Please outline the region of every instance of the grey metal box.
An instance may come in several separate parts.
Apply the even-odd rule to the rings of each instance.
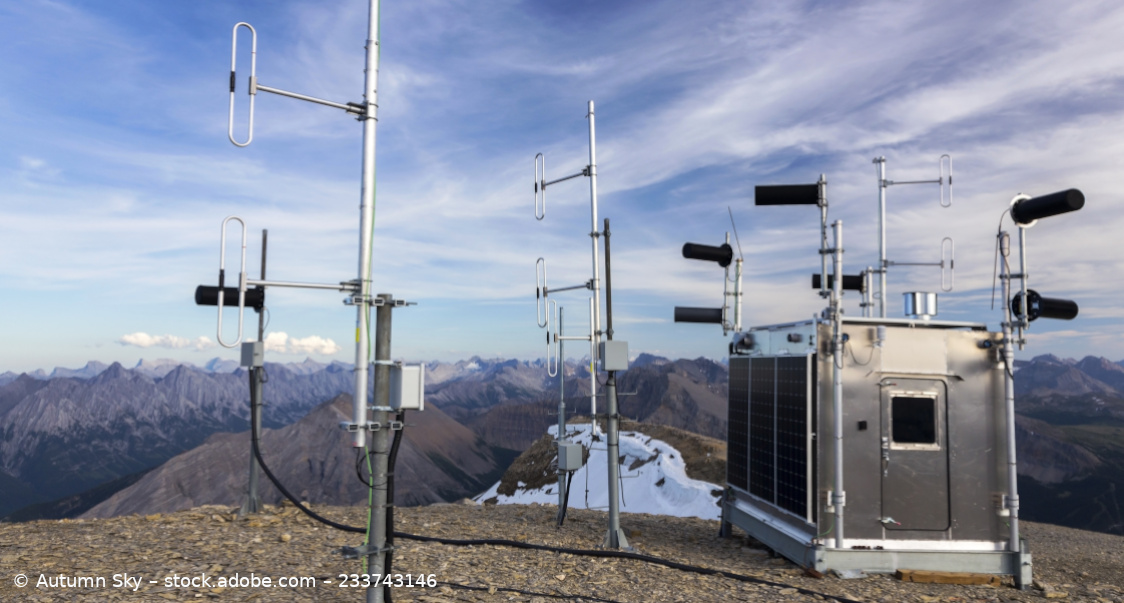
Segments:
[[[558,469],[565,471],[575,471],[579,469],[583,466],[583,447],[581,444],[567,441],[560,441],[558,444]]]
[[[243,342],[241,349],[241,367],[262,367],[264,360],[263,344],[259,341],[250,341],[248,342]]]
[[[424,410],[424,365],[396,365],[390,367],[390,407],[396,410]]]
[[[599,344],[599,354],[601,361],[601,369],[605,371],[622,371],[628,369],[628,345],[626,341],[616,340],[604,341]]]

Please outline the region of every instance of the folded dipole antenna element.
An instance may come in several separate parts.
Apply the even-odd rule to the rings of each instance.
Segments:
[[[549,323],[548,291],[546,277],[546,265],[544,257],[539,257],[536,262],[536,301],[537,323],[540,328],[546,328]]]
[[[246,256],[246,226],[243,220],[237,216],[229,216],[222,221],[220,249],[220,265],[218,285],[216,294],[218,311],[217,340],[220,345],[227,348],[233,348],[239,345],[243,337],[244,310],[246,306],[247,278],[245,270]],[[241,225],[240,265],[238,275],[237,297],[238,317],[238,334],[236,340],[229,343],[223,340],[223,309],[226,302],[225,297],[229,288],[225,286],[225,250],[227,234],[227,227],[230,221],[236,221]]]
[[[545,157],[541,152],[535,155],[535,179],[534,183],[535,203],[535,216],[537,220],[541,220],[545,217],[546,209],[546,197],[545,193],[546,189],[545,176]]]
[[[761,185],[755,186],[755,196],[754,203],[759,206],[776,205],[820,205],[820,184],[816,184],[790,185]]]
[[[732,248],[727,242],[719,246],[712,246],[693,243],[685,243],[682,249],[683,258],[717,262],[720,267],[726,268],[731,264],[733,257],[733,252]]]
[[[249,24],[242,21],[233,26],[230,80],[230,91],[228,129],[228,138],[235,146],[244,147],[249,145],[252,141],[254,117],[254,101],[256,97],[256,30]],[[241,26],[250,30],[251,38],[251,53],[249,87],[249,110],[247,136],[244,142],[240,142],[235,138],[234,129],[235,96],[236,84],[236,65],[238,30]]]

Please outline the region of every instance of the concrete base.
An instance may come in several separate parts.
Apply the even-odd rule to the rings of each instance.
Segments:
[[[729,535],[729,525],[735,525],[780,555],[801,566],[814,569],[819,572],[857,570],[869,573],[891,573],[899,569],[984,573],[1014,576],[1017,588],[1025,589],[1031,586],[1033,569],[1031,556],[1025,540],[1020,543],[1021,552],[986,550],[957,550],[954,542],[940,541],[941,549],[923,550],[891,549],[895,541],[885,541],[885,549],[837,549],[813,542],[814,533],[810,533],[807,526],[799,526],[765,513],[759,513],[746,504],[739,504],[733,499],[727,499],[723,505],[721,533]]]

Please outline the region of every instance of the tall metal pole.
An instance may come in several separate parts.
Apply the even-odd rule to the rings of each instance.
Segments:
[[[620,527],[619,506],[619,457],[618,404],[616,386],[616,370],[609,370],[606,388],[607,398],[607,445],[609,526],[603,546],[610,549],[629,548],[627,539]],[[607,340],[611,341],[613,337],[611,295],[610,233],[609,219],[605,218],[604,223],[606,275],[606,315],[607,325],[606,334]]]
[[[834,224],[834,264],[833,268],[834,278],[831,302],[831,313],[833,324],[832,359],[833,365],[834,471],[834,489],[832,494],[835,517],[835,548],[843,549],[845,492],[844,488],[842,380],[843,349],[841,303],[843,274],[842,269],[842,220],[837,220]]]
[[[260,441],[260,431],[262,412],[262,388],[263,382],[261,368],[257,367],[249,367],[249,377],[257,387],[251,386],[251,420],[252,438]],[[256,457],[251,451],[248,491],[247,498],[240,510],[240,515],[258,513],[263,509],[258,489],[260,468]],[[261,267],[261,280],[266,280],[267,237],[268,231],[263,229],[262,234]],[[258,336],[256,340],[264,345],[264,306],[259,313]]]
[[[353,401],[353,422],[361,427],[353,433],[352,447],[361,447],[365,446],[367,414],[367,399],[369,352],[368,331],[370,319],[369,299],[371,287],[369,280],[375,205],[377,97],[379,50],[379,0],[370,0],[366,54],[364,97],[365,103],[365,112],[363,116],[363,145],[360,220],[360,243],[358,269],[358,278],[360,290],[357,304],[355,382]]]
[[[597,375],[596,371],[598,347],[597,343],[601,337],[600,322],[600,298],[598,238],[597,189],[596,183],[597,179],[595,140],[595,124],[594,103],[591,99],[588,103],[589,141],[589,173],[591,200],[591,219],[592,267],[593,310],[591,330],[591,427],[596,433],[596,399]]]
[[[879,250],[880,256],[878,272],[879,276],[879,316],[884,319],[886,315],[887,262],[886,253],[886,230],[885,225],[886,201],[885,197],[886,191],[885,168],[886,159],[883,155],[872,161],[878,166],[879,206]]]
[[[390,434],[389,419],[391,337],[392,295],[383,293],[377,296],[383,303],[377,307],[376,318],[373,423],[380,426],[371,433],[371,447],[373,463],[370,479],[373,485],[372,505],[369,511],[370,532],[368,562],[368,574],[382,577],[385,566],[385,550],[387,535],[387,506],[394,503],[387,500],[387,482],[389,467]],[[382,585],[373,585],[367,589],[367,603],[380,603],[384,601],[384,590]]]
[[[1013,277],[1010,273],[1007,260],[1009,253],[1009,240],[1007,232],[1000,232],[1000,248],[1003,256],[1001,260],[1001,278],[1003,285],[1003,301],[1005,319],[1002,324],[1003,336],[1005,403],[1006,433],[1007,437],[1008,493],[1006,504],[1009,514],[1009,552],[1020,552],[1018,512],[1019,508],[1017,473],[1013,365],[1014,361],[1014,345],[1021,342],[1014,341],[1013,330],[1013,320],[1023,321],[1023,316],[1013,317],[1009,303],[1011,287],[1010,281]],[[1020,276],[1025,285],[1025,259],[1020,256],[1020,261],[1023,265],[1023,272]],[[1019,314],[1025,313],[1025,306]]]
[[[558,310],[558,351],[560,394],[560,399],[558,409],[558,432],[556,440],[560,442],[564,440],[566,435],[566,411],[564,395],[565,390],[564,379],[565,358],[564,353],[564,309],[559,305]],[[561,514],[565,503],[566,489],[566,471],[558,468],[558,492],[559,496],[558,507],[559,521],[561,521]]]
[[[828,204],[826,196],[826,177],[822,173],[817,183],[818,187],[818,204],[821,215],[821,283],[820,294],[821,298],[825,298],[829,296],[827,280],[827,225],[827,220]]]

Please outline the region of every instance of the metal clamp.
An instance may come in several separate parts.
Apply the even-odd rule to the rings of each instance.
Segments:
[[[357,547],[343,546],[339,551],[345,559],[356,559],[362,556],[367,556],[397,550],[395,546],[376,547],[373,545],[364,545]]]
[[[362,431],[378,431],[383,428],[381,423],[373,421],[362,424],[344,421],[339,423],[340,428],[350,433],[354,433]],[[384,410],[393,410],[388,408],[387,408]]]

